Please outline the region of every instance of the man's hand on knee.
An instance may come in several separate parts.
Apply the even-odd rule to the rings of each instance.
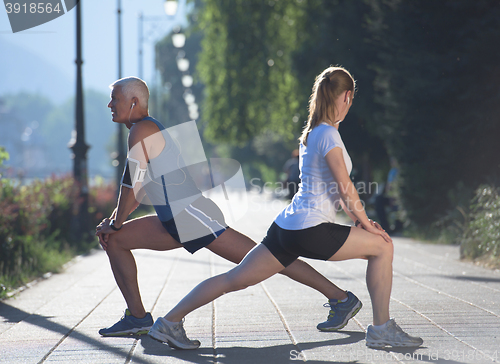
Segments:
[[[96,228],[96,232],[95,234],[98,238],[100,244],[104,250],[106,250],[109,237],[109,234],[116,232],[110,228],[109,225],[111,220],[108,218],[106,218],[102,220],[102,221]]]

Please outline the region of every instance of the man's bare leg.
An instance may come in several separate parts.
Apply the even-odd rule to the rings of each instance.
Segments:
[[[147,249],[161,251],[169,250],[182,247],[165,229],[156,215],[152,215],[139,218],[125,222],[121,230],[113,234],[110,234],[106,249],[113,273],[117,284],[127,304],[128,309],[134,317],[141,318],[145,316],[146,312],[143,305],[139,289],[137,277],[137,268],[135,260],[131,250],[136,249]]]
[[[338,299],[342,300],[348,297],[346,292],[342,290],[323,276],[308,264],[298,259],[289,266],[281,271],[281,273],[296,281],[312,288],[322,293],[327,299]],[[237,264],[241,262],[246,255],[256,244],[255,242],[248,237],[230,228],[229,228],[214,241],[206,247],[221,257]]]

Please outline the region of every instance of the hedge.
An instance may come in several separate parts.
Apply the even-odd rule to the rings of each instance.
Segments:
[[[10,179],[0,179],[0,297],[5,296],[6,292],[36,277],[48,272],[57,272],[63,264],[76,255],[85,253],[97,246],[97,239],[76,239],[72,237],[70,229],[73,206],[77,193],[76,184],[71,176],[53,176],[44,180],[36,180],[27,185],[21,185]],[[89,201],[89,211],[91,223],[95,226],[104,217],[110,215],[116,203],[116,189],[111,185],[105,184],[102,180],[90,188]]]

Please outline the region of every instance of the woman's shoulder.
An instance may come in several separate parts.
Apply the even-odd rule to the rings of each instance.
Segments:
[[[337,128],[325,123],[322,123],[315,128],[314,128],[312,132],[310,133],[314,133],[315,137],[319,139],[328,139],[332,138],[336,139],[340,138],[340,135],[337,129]]]

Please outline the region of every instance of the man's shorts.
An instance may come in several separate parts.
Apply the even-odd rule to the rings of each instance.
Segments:
[[[288,230],[282,229],[274,221],[262,242],[284,267],[288,266],[300,256],[320,260],[329,260],[343,245],[347,239],[351,230],[350,226],[343,225],[332,223],[325,223],[312,227],[300,230]]]
[[[162,224],[174,239],[180,243],[192,254],[198,250],[208,245],[220,236],[228,227],[225,221],[223,213],[215,203],[211,200],[202,196],[187,207],[180,213],[172,219],[167,221],[162,221]]]

